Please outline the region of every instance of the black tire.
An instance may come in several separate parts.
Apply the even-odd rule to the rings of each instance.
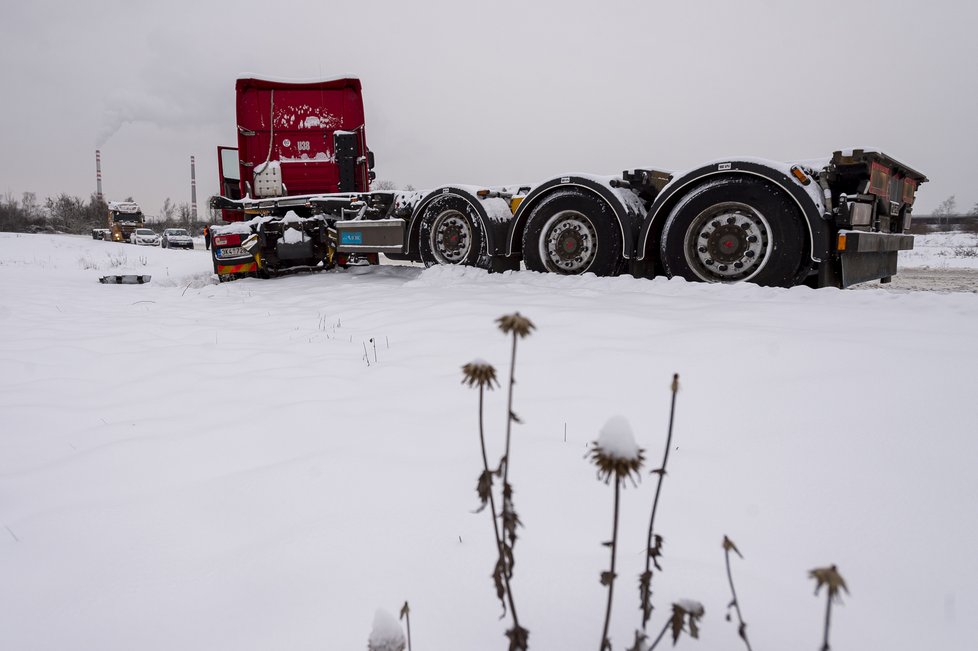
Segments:
[[[418,248],[422,262],[428,267],[441,264],[472,266],[489,269],[491,265],[491,259],[487,252],[487,240],[482,221],[474,206],[469,201],[457,195],[446,194],[435,199],[424,209],[420,224]]]
[[[675,205],[665,223],[660,241],[660,254],[667,275],[684,277],[688,280],[731,283],[745,281],[767,286],[789,287],[796,283],[802,269],[808,265],[803,217],[797,205],[786,193],[770,183],[748,177],[736,176],[706,182],[694,188]]]
[[[161,243],[161,248],[168,248],[167,242],[166,240],[162,240]]]
[[[573,275],[589,272],[601,276],[616,275],[623,267],[622,248],[622,233],[617,219],[606,202],[591,192],[576,187],[558,190],[544,198],[529,214],[522,238],[523,259],[528,270]]]

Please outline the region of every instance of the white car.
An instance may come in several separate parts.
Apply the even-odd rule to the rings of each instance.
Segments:
[[[193,249],[194,245],[191,237],[185,229],[173,228],[164,230],[162,237],[161,244],[161,248],[180,248]]]
[[[160,236],[152,230],[148,228],[137,228],[130,236],[130,244],[156,246],[160,244]]]

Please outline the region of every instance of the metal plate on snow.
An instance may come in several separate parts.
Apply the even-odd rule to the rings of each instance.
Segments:
[[[99,278],[99,282],[103,284],[144,284],[150,282],[151,278],[151,275],[108,275]]]

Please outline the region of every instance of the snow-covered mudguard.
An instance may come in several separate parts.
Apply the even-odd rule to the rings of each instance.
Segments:
[[[505,254],[510,255],[522,253],[523,233],[530,213],[547,195],[564,188],[578,187],[592,193],[608,205],[615,216],[622,236],[622,252],[625,259],[629,259],[634,249],[634,234],[642,220],[641,209],[637,202],[627,203],[617,190],[609,186],[610,176],[608,179],[578,175],[570,175],[552,179],[535,187],[522,201],[515,213],[507,235]]]
[[[785,170],[777,169],[776,164],[757,160],[725,160],[711,163],[673,178],[656,197],[641,227],[637,242],[636,259],[640,261],[647,259],[655,260],[658,256],[660,234],[672,208],[690,190],[705,181],[727,176],[750,176],[762,179],[781,189],[798,207],[804,218],[810,249],[810,256],[813,264],[828,258],[831,245],[831,231],[826,221],[818,183],[814,179],[805,187]]]
[[[477,196],[478,188],[457,186],[444,186],[430,192],[419,201],[412,212],[407,228],[408,237],[406,238],[405,249],[406,254],[417,254],[418,248],[422,216],[430,204],[439,199],[446,196],[456,196],[471,205],[479,220],[487,243],[486,251],[488,255],[494,258],[503,254],[498,245],[504,242],[507,231],[507,220],[491,218],[484,199]]]

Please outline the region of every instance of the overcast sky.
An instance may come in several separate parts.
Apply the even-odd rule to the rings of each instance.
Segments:
[[[131,196],[154,216],[167,196],[177,203],[190,201],[190,155],[197,156],[198,204],[217,191],[216,145],[235,144],[234,80],[245,72],[294,79],[352,74],[362,79],[369,146],[376,152],[378,178],[422,188],[451,182],[486,184],[535,181],[567,172],[613,173],[645,165],[680,170],[714,158],[747,155],[784,160],[824,156],[841,147],[874,145],[930,177],[918,196],[917,214],[926,213],[951,194],[964,212],[978,203],[978,1],[824,0],[802,3],[782,0],[466,2],[462,0],[264,2],[252,1],[3,1],[0,17],[0,193],[36,192],[41,199],[63,192],[86,198],[95,191],[95,148],[102,149],[103,192],[108,200]]]

